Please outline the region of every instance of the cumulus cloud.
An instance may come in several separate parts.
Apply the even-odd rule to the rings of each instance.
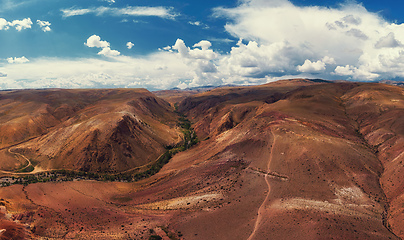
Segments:
[[[42,31],[47,32],[51,31],[50,25],[52,24],[48,21],[45,21],[37,20],[37,23],[42,30]]]
[[[404,24],[399,24],[388,22],[376,13],[369,12],[363,5],[350,1],[335,8],[312,6],[297,6],[286,0],[267,1],[261,0],[241,0],[238,6],[233,8],[214,8],[214,16],[224,18],[229,21],[225,26],[226,31],[237,38],[244,39],[244,46],[235,47],[226,58],[235,62],[238,66],[228,66],[236,73],[245,74],[249,73],[255,76],[277,77],[281,74],[291,76],[310,76],[310,73],[314,73],[324,78],[334,79],[341,77],[357,80],[367,80],[381,78],[387,78],[404,77],[404,71],[399,68],[404,62],[401,54],[404,50],[402,43],[404,39]],[[323,60],[326,56],[335,60],[331,65]],[[266,62],[270,65],[262,64]]]
[[[350,78],[356,79],[369,80],[373,80],[379,77],[379,74],[372,73],[368,71],[365,69],[359,69],[356,67],[349,65],[345,65],[347,66],[337,66],[335,70],[335,73],[341,76],[350,76]]]
[[[194,44],[193,48],[194,46],[194,48],[197,47],[201,47],[202,50],[207,50],[212,46],[211,42],[210,42],[206,40],[203,40],[198,43]]]
[[[31,28],[32,24],[33,24],[30,18],[26,18],[22,20],[15,20],[8,24],[12,27],[16,27],[14,28],[18,31],[24,30],[22,29],[27,29]]]
[[[8,30],[9,28],[9,23],[6,19],[2,18],[0,18],[0,30]]]
[[[102,41],[100,37],[96,35],[93,35],[89,37],[86,42],[85,45],[92,48],[93,47],[102,48],[106,48],[110,46],[110,43],[106,41]]]
[[[24,56],[23,56],[19,58],[15,57],[14,59],[13,57],[7,58],[8,63],[18,63],[16,64],[26,63],[30,61]]]
[[[132,49],[134,45],[132,42],[127,42],[126,46],[127,46],[128,49]]]
[[[14,20],[11,22],[10,22],[3,18],[0,18],[0,30],[7,30],[11,27],[13,27],[18,31],[20,31],[24,29],[30,29],[33,23],[32,22],[30,18],[25,18],[22,20]]]
[[[318,72],[323,71],[327,68],[325,68],[325,63],[321,61],[320,60],[316,62],[312,62],[308,59],[306,59],[303,65],[297,67],[298,71],[303,72]]]
[[[101,40],[101,38],[100,37],[96,35],[91,35],[84,44],[89,47],[94,48],[92,47],[98,48],[102,48],[102,49],[99,53],[98,51],[98,55],[111,56],[116,56],[120,55],[120,52],[116,50],[111,50],[109,42]]]
[[[218,55],[212,49],[208,49],[211,47],[211,43],[207,40],[203,40],[198,43],[194,44],[193,49],[188,48],[185,43],[182,39],[177,39],[176,43],[171,48],[177,50],[180,55],[185,58],[190,59],[200,59],[211,60],[217,58]],[[198,48],[200,47],[201,49]]]
[[[163,18],[168,19],[173,19],[179,15],[174,12],[173,8],[169,7],[165,7],[159,6],[155,7],[133,6],[127,6],[129,7],[121,8],[102,7],[82,9],[75,8],[65,9],[61,9],[63,17],[68,17],[84,15],[89,14],[94,14],[98,16],[106,15],[115,16],[146,16],[150,17],[151,16]]]
[[[223,57],[220,62],[220,71],[227,74],[228,77],[237,76],[243,78],[261,78],[265,79],[266,76],[284,74],[286,70],[294,72],[293,65],[296,60],[292,52],[289,52],[290,48],[289,44],[286,42],[282,42],[270,45],[261,45],[254,41],[250,41],[245,45],[241,39],[234,48],[233,46],[229,55]]]
[[[326,70],[326,64],[335,64],[335,60],[334,59],[327,56],[326,56],[321,60],[319,60],[315,62],[313,62],[308,59],[306,59],[303,65],[299,65],[297,68],[298,71],[303,72],[307,72],[312,73],[321,72],[325,70]]]
[[[108,47],[104,48],[102,48],[102,50],[98,53],[99,55],[110,56],[116,56],[120,55],[120,52],[116,50],[112,50]]]
[[[166,47],[165,50],[171,53],[174,53],[178,55],[183,63],[185,63],[192,71],[193,75],[192,79],[187,83],[191,86],[210,85],[217,85],[222,83],[222,81],[217,73],[217,61],[220,55],[211,49],[210,50],[211,44],[208,40],[203,40],[193,45],[193,48],[188,47],[182,39],[177,39],[175,43],[172,47]]]

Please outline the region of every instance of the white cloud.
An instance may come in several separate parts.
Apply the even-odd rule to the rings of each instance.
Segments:
[[[347,66],[338,66],[336,67],[335,72],[337,75],[344,76],[350,76],[354,79],[371,80],[373,80],[379,77],[381,75],[369,72],[365,69],[359,69],[355,67],[350,65],[345,65]]]
[[[22,58],[16,58],[18,57],[12,58],[14,57],[7,58],[8,63],[12,64],[13,63],[21,64],[22,63],[26,63],[30,61],[24,56],[20,57]]]
[[[11,27],[16,27],[14,28],[18,31],[20,31],[24,29],[30,29],[33,23],[32,22],[30,18],[25,18],[22,20],[14,20],[11,22],[10,22],[3,18],[0,18],[0,30],[7,30]]]
[[[87,39],[86,43],[84,43],[85,45],[92,48],[94,47],[98,48],[102,48],[102,49],[98,54],[98,55],[111,56],[116,56],[120,55],[120,52],[116,50],[111,50],[109,42],[101,40],[101,38],[100,37],[96,35],[92,35]]]
[[[98,16],[106,15],[115,16],[151,16],[169,19],[173,19],[179,15],[173,11],[173,8],[169,7],[164,7],[160,6],[154,7],[150,7],[136,6],[138,7],[128,6],[130,7],[120,8],[102,7],[83,9],[77,9],[73,8],[67,9],[61,9],[63,17],[69,17],[90,14],[94,14]]]
[[[110,46],[110,43],[106,41],[102,41],[100,37],[96,35],[93,35],[88,38],[86,43],[84,44],[89,47],[106,48]]]
[[[236,41],[228,38],[221,38],[209,37],[208,40],[212,42],[217,42],[228,43],[232,43]]]
[[[324,58],[315,62],[313,62],[308,59],[306,59],[303,65],[299,65],[297,68],[297,70],[301,72],[314,73],[322,72],[326,70],[326,64],[334,64],[336,63],[334,59],[327,56],[324,57]]]
[[[26,63],[30,61],[24,56],[23,56],[19,58],[18,57],[12,58],[14,57],[7,58],[7,62],[11,64],[15,63],[17,64]]]
[[[134,45],[132,42],[127,42],[126,46],[127,46],[128,49],[132,49]]]
[[[335,73],[342,76],[346,76],[353,75],[356,69],[355,67],[348,65],[344,66],[337,66],[335,70]]]
[[[16,27],[14,28],[18,31],[24,30],[22,29],[27,29],[31,28],[32,24],[33,24],[30,18],[25,18],[22,20],[15,20],[8,24],[11,25],[9,26]]]
[[[15,88],[89,88],[112,87],[146,87],[150,89],[166,89],[180,86],[185,87],[190,86],[211,85],[215,85],[223,83],[217,70],[217,66],[215,62],[220,55],[208,47],[208,42],[203,41],[196,44],[205,47],[187,47],[183,41],[179,39],[176,42],[174,47],[167,47],[163,50],[143,57],[113,56],[109,58],[95,59],[96,58],[75,59],[69,60],[57,58],[46,58],[32,59],[24,65],[14,64],[6,64],[0,65],[0,72],[7,73],[7,76],[3,78],[0,84],[0,89]],[[99,46],[104,52],[112,51],[107,43],[100,38],[92,37],[86,44],[94,47]]]
[[[209,41],[205,40],[203,40],[198,43],[194,44],[193,48],[194,46],[194,48],[197,47],[201,47],[202,50],[208,50],[212,45]]]
[[[91,13],[94,13],[94,10],[88,9],[62,9],[63,17],[66,17],[79,16]]]
[[[214,59],[218,57],[218,54],[213,51],[214,50],[208,49],[211,47],[211,43],[207,40],[203,40],[193,46],[194,48],[195,49],[191,49],[185,45],[185,42],[181,39],[177,39],[177,40],[174,46],[172,46],[172,49],[177,50],[180,55],[185,58],[190,59],[201,59],[210,60]],[[201,49],[200,49],[196,47],[201,47]]]
[[[6,19],[2,18],[0,18],[0,30],[8,30],[9,28],[9,23]]]
[[[191,25],[192,25],[204,28],[205,29],[209,29],[209,26],[199,21],[191,21],[187,22]]]
[[[201,22],[197,21],[194,22],[190,21],[189,20],[189,24],[197,26],[200,26],[201,24]]]
[[[171,48],[167,47],[165,48],[169,53],[173,53],[179,56],[182,62],[186,64],[191,70],[192,68],[193,75],[192,79],[187,83],[191,86],[194,86],[218,84],[223,83],[217,73],[217,66],[216,62],[220,55],[211,49],[210,50],[211,44],[208,40],[203,40],[195,44],[192,49],[186,46],[185,42],[181,39],[177,39],[175,44]]]
[[[169,18],[174,19],[177,15],[177,14],[173,12],[172,8],[164,7],[126,7],[128,8],[117,9],[119,8],[111,9],[111,11],[112,15],[116,15],[119,16],[123,15],[134,16],[154,16],[164,18]]]
[[[41,27],[42,31],[46,32],[51,31],[50,25],[52,24],[48,21],[45,21],[37,20],[37,24]]]
[[[195,74],[195,70],[190,65],[186,64],[178,53],[162,52],[158,52],[145,57],[137,58],[122,56],[117,56],[113,58],[103,59],[94,59],[90,58],[69,60],[57,58],[45,58],[35,59],[23,65],[17,64],[8,64],[0,66],[0,72],[7,73],[7,76],[0,82],[0,89],[21,88],[91,88],[114,87],[146,87],[150,89],[165,89],[175,87],[184,82],[188,84],[193,81]]]
[[[327,68],[325,68],[326,64],[320,60],[316,62],[312,62],[308,59],[306,59],[303,65],[297,67],[298,71],[303,72],[318,72],[323,71]]]
[[[326,64],[336,64],[336,62],[334,58],[328,56],[324,56],[326,57],[323,57],[322,62],[324,62]]]
[[[222,58],[219,64],[219,71],[227,74],[226,78],[230,79],[239,77],[245,79],[242,81],[260,82],[264,82],[270,77],[291,74],[297,74],[296,66],[303,61],[304,57],[311,54],[304,48],[294,48],[291,44],[286,41],[265,45],[260,44],[256,41],[250,41],[245,45],[241,39],[234,48],[233,46],[230,53]]]
[[[110,47],[104,47],[106,48],[102,48],[102,49],[99,53],[98,51],[98,55],[111,56],[116,56],[120,55],[120,52],[116,50],[111,50]]]
[[[259,0],[241,0],[238,6],[234,8],[216,8],[213,16],[226,18],[228,22],[224,27],[230,34],[247,42],[255,42],[255,44],[235,47],[226,58],[239,65],[227,67],[235,72],[233,73],[246,74],[250,73],[254,76],[277,77],[282,74],[300,76],[304,72],[307,77],[310,72],[315,73],[319,77],[334,79],[340,76],[356,80],[366,80],[380,78],[387,78],[404,77],[404,59],[402,52],[404,51],[404,24],[399,24],[388,22],[376,13],[369,12],[363,5],[348,1],[336,8],[312,6],[299,7],[286,0],[275,0],[271,1]],[[323,59],[327,56],[333,59],[332,63],[327,62]],[[337,66],[328,67],[331,63]]]

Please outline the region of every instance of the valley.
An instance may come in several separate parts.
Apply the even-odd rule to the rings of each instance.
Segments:
[[[181,90],[150,92],[144,89],[20,90],[0,92],[0,175],[3,185],[0,189],[0,239],[347,239],[404,239],[404,164],[404,91],[403,87],[384,84],[300,79],[289,79],[256,86],[232,86],[189,91]]]

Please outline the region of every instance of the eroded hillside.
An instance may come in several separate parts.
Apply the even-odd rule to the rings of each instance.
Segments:
[[[44,171],[52,169],[66,169],[96,172],[120,172],[144,165],[154,160],[165,151],[166,146],[173,145],[181,140],[181,135],[176,126],[177,117],[168,103],[156,97],[146,90],[129,90],[118,89],[114,90],[42,90],[2,92],[0,98],[0,110],[2,114],[0,121],[2,149],[1,156],[2,170],[11,171],[22,167],[25,163],[21,156],[31,159],[36,171]]]

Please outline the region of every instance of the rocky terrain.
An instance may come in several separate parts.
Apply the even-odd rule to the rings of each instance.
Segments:
[[[292,79],[256,86],[215,88],[209,91],[183,91],[151,93],[145,90],[33,90],[2,92],[0,96],[0,136],[2,147],[0,158],[3,179],[58,169],[115,174],[134,169],[144,170],[168,149],[184,142],[183,130],[179,129],[178,118],[189,118],[200,142],[174,155],[158,173],[138,181],[101,181],[87,180],[61,181],[0,187],[0,239],[258,239],[404,239],[404,179],[403,175],[404,145],[404,91],[402,87],[376,83],[334,82],[319,80]],[[31,162],[33,171],[17,172],[26,167],[27,161]]]

